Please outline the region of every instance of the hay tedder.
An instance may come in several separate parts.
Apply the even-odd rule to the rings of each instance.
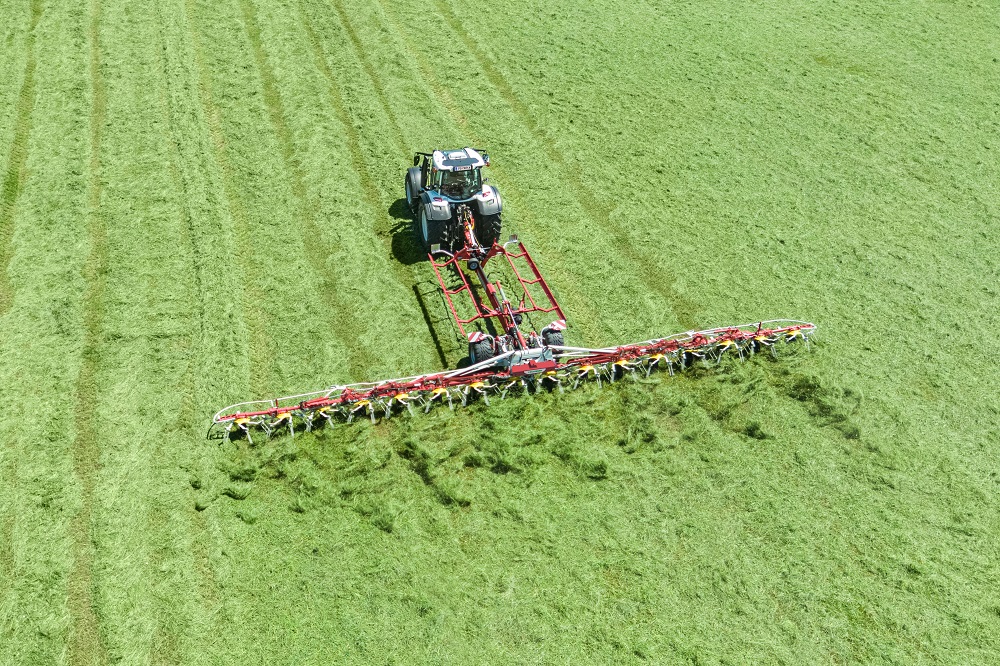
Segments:
[[[402,413],[428,412],[434,405],[447,404],[448,408],[520,392],[561,391],[588,383],[611,383],[624,378],[650,377],[651,372],[665,370],[670,374],[697,364],[711,365],[730,355],[742,359],[761,351],[776,354],[779,347],[799,340],[807,345],[816,325],[798,320],[774,320],[688,332],[620,346],[593,348],[565,345],[566,316],[527,249],[514,234],[501,243],[500,194],[481,177],[480,168],[490,165],[487,154],[468,148],[460,150],[417,154],[405,180],[406,196],[432,268],[460,336],[468,343],[469,355],[466,367],[396,379],[329,387],[315,392],[236,404],[216,412],[208,435],[218,437],[288,434],[363,418],[373,422]]]

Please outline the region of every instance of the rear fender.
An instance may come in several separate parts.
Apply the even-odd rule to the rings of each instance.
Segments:
[[[474,198],[478,207],[478,212],[482,215],[492,215],[499,214],[502,209],[502,202],[498,189],[491,185],[484,185],[482,191],[475,196]]]
[[[452,211],[450,203],[435,192],[431,191],[421,193],[421,202],[427,214],[428,220],[433,220],[438,221],[447,220],[452,217]]]

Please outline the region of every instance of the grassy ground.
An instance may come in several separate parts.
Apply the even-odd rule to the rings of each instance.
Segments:
[[[41,0],[0,0],[0,332],[0,663],[205,663],[988,663],[1000,649],[998,353],[989,336],[1000,325],[995,221],[998,214],[1000,24],[994,3],[600,3],[578,8],[528,0],[490,3],[305,0],[165,0],[152,9],[117,0],[68,5]],[[219,446],[203,437],[212,411],[235,401],[454,366],[463,356],[399,198],[411,151],[459,144],[488,147],[495,160],[490,177],[505,195],[505,223],[528,243],[570,314],[571,342],[605,344],[760,318],[801,317],[821,326],[815,350],[609,389],[548,395],[263,443]]]

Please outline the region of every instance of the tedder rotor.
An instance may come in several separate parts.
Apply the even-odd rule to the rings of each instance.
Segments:
[[[309,393],[241,403],[224,408],[214,415],[209,436],[229,438],[235,433],[251,439],[255,431],[269,436],[366,418],[374,422],[401,412],[427,412],[436,404],[461,405],[521,391],[574,389],[586,382],[612,382],[625,377],[649,376],[654,370],[680,371],[696,364],[718,363],[725,356],[745,357],[766,350],[775,355],[777,346],[798,341],[808,344],[816,325],[799,320],[773,320],[688,332],[620,346],[592,348],[565,345],[566,316],[527,249],[514,234],[501,243],[500,194],[479,172],[490,161],[482,151],[466,149],[417,154],[405,180],[406,196],[433,271],[460,335],[469,345],[469,364],[462,368],[381,381],[333,386]]]

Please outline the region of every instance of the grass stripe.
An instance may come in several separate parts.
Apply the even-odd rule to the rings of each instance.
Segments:
[[[7,38],[0,43],[4,60],[11,64],[0,75],[8,77],[0,84],[3,106],[0,110],[0,138],[7,139],[9,129],[11,142],[3,172],[19,179],[22,167],[17,167],[12,175],[10,165],[17,160],[19,133],[25,133],[21,143],[27,139],[22,116],[17,110],[24,100],[26,76],[34,70],[34,49],[32,45],[37,18],[33,11],[38,6],[19,2],[20,7],[3,7],[2,12],[12,18],[5,26]],[[0,314],[7,309],[2,304],[12,297],[6,271],[10,252],[10,238],[13,234],[13,201],[9,207],[5,199],[0,204]],[[3,511],[0,515],[0,581],[4,582],[3,588],[8,589],[14,575],[14,551],[13,534],[15,513]],[[0,446],[0,482],[12,487],[17,477],[17,457]],[[18,95],[6,94],[16,89]],[[13,113],[8,114],[8,107]]]
[[[72,389],[81,369],[83,281],[80,276],[87,248],[79,239],[86,234],[80,223],[86,216],[87,116],[89,110],[85,8],[63,5],[37,6],[39,15],[33,29],[35,68],[33,106],[25,144],[24,171],[29,177],[20,180],[6,271],[11,297],[9,309],[2,318],[0,398],[5,406],[0,422],[4,437],[3,454],[17,460],[13,482],[1,489],[4,525],[9,526],[11,579],[5,583],[0,609],[0,624],[5,638],[0,643],[0,663],[13,664],[53,663],[64,654],[72,621],[66,604],[74,553],[73,517],[80,505],[80,488],[73,469],[74,414]]]
[[[352,310],[340,296],[345,289],[336,272],[332,271],[327,264],[328,252],[322,241],[322,233],[316,221],[314,208],[309,205],[302,170],[295,159],[293,143],[272,69],[268,62],[263,46],[253,4],[247,0],[240,0],[239,5],[249,43],[261,80],[264,101],[271,124],[274,129],[286,172],[290,175],[290,184],[298,205],[298,212],[301,216],[302,239],[305,253],[314,271],[321,279],[321,291],[327,306],[333,315],[331,319],[334,335],[349,346],[359,339],[365,328],[364,320],[347,315]],[[369,350],[368,354],[360,355],[352,353],[348,357],[348,377],[358,381],[370,378],[371,368],[367,366],[369,359],[377,350]]]
[[[415,149],[408,142],[400,126],[393,108],[388,99],[385,88],[379,75],[375,70],[367,53],[360,41],[357,33],[345,12],[342,3],[338,0],[331,0],[330,4],[334,9],[355,54],[377,97],[390,126],[397,147],[402,154],[408,157]],[[310,23],[306,20],[305,25],[309,31],[311,42],[318,49],[318,43]],[[329,79],[333,81],[332,72],[321,57],[317,59],[323,63],[323,68]]]
[[[389,184],[384,176],[387,166],[398,181],[394,161],[383,158],[394,151],[381,151],[371,145],[370,131],[377,123],[364,123],[359,131],[351,121],[345,98],[346,92],[343,80],[350,77],[343,71],[339,79],[327,58],[316,26],[320,21],[315,14],[310,14],[308,6],[300,0],[298,8],[303,28],[306,32],[316,65],[328,83],[331,104],[346,131],[353,170],[359,174],[368,200],[374,209],[386,212],[378,217],[377,232],[382,241],[386,256],[393,255],[398,260],[391,263],[398,279],[410,286],[429,334],[441,367],[453,367],[466,353],[464,341],[451,340],[454,326],[441,309],[443,302],[439,297],[437,284],[428,275],[423,264],[423,250],[415,232],[411,232],[411,221],[409,212],[401,209],[402,200],[393,197],[396,183]],[[392,108],[386,101],[381,82],[357,45],[357,37],[344,17],[342,6],[333,5],[339,15],[341,25],[354,46],[365,74],[381,102],[381,110],[392,131],[397,150],[406,156],[411,149]],[[376,173],[369,165],[369,157],[372,153],[384,159],[375,158]],[[416,265],[407,271],[402,267],[403,263]],[[431,307],[438,313],[432,316]]]
[[[265,93],[284,159],[302,215],[306,251],[313,255],[316,267],[325,271],[333,293],[328,305],[335,320],[344,319],[339,337],[351,346],[356,378],[372,379],[424,371],[432,366],[431,346],[417,337],[419,317],[407,287],[413,284],[410,272],[391,258],[392,239],[381,233],[390,217],[357,153],[355,119],[347,116],[335,82],[318,68],[307,30],[303,30],[293,3],[283,10],[266,4],[242,4],[244,19],[262,76]],[[338,111],[332,118],[323,110],[331,106]]]
[[[83,268],[83,276],[87,285],[83,305],[83,346],[80,372],[76,383],[75,426],[76,435],[73,446],[74,471],[81,488],[81,506],[74,519],[72,529],[74,540],[74,566],[69,579],[69,606],[74,621],[68,648],[69,663],[78,664],[106,663],[107,659],[95,606],[93,587],[93,543],[92,532],[93,500],[100,458],[96,423],[98,348],[103,317],[104,275],[107,264],[106,229],[100,212],[102,187],[101,158],[101,142],[106,106],[104,82],[101,70],[101,47],[100,34],[101,0],[91,0],[88,31],[91,105],[89,119],[90,154],[87,193],[87,225],[89,253]]]
[[[266,318],[261,309],[261,290],[252,277],[253,270],[249,262],[250,253],[249,226],[245,212],[238,206],[234,205],[235,195],[230,166],[226,157],[226,144],[219,110],[212,101],[212,82],[209,69],[202,54],[201,39],[193,24],[196,0],[186,0],[185,5],[185,21],[188,27],[193,59],[197,66],[199,76],[198,87],[203,116],[207,125],[213,149],[215,168],[220,175],[219,179],[226,198],[227,208],[235,226],[237,243],[236,254],[244,280],[241,290],[242,296],[243,316],[248,334],[248,348],[250,383],[254,395],[266,396],[270,389],[273,359],[272,343],[266,324]]]
[[[41,13],[41,0],[31,0],[30,9],[30,26],[25,45],[26,57],[21,86],[15,113],[16,119],[13,140],[9,153],[6,170],[0,190],[0,318],[10,309],[13,298],[13,291],[8,279],[8,267],[12,254],[12,242],[17,202],[24,181],[28,139],[31,130],[32,112],[36,101],[35,88],[35,32]]]
[[[698,307],[675,289],[676,278],[671,276],[655,261],[642,252],[643,244],[638,242],[635,235],[611,218],[615,207],[594,192],[584,183],[582,173],[576,165],[570,163],[554,141],[541,129],[537,120],[527,106],[520,100],[507,80],[482,49],[445,0],[434,0],[434,8],[466,47],[498,95],[535,139],[544,148],[546,156],[560,169],[563,180],[570,183],[581,208],[592,219],[609,232],[617,252],[621,253],[628,262],[638,266],[646,287],[656,292],[665,304],[672,308],[679,324],[689,330],[704,327],[693,318]]]
[[[313,389],[318,376],[324,384],[343,380],[349,357],[341,341],[330,334],[332,313],[322,305],[321,280],[306,257],[300,216],[295,214],[295,196],[282,163],[280,145],[269,120],[262,85],[254,69],[225,71],[228,62],[254,62],[236,6],[194,2],[187,5],[203,73],[204,100],[218,148],[218,161],[234,218],[240,220],[240,261],[246,261],[248,275],[255,275],[260,289],[247,296],[269,323],[269,364],[273,371],[269,390],[254,393],[260,396]],[[249,105],[237,101],[248,92],[254,99]]]

